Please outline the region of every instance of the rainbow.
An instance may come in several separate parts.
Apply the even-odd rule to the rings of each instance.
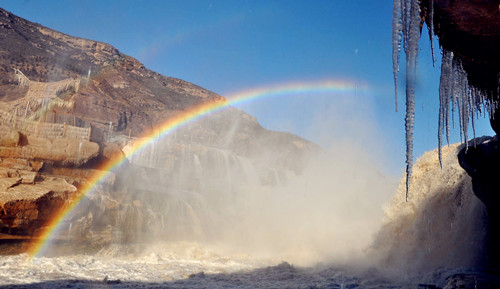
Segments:
[[[193,107],[167,120],[159,126],[145,133],[132,144],[128,151],[127,157],[122,156],[113,158],[98,168],[100,172],[91,177],[87,182],[79,191],[80,193],[65,207],[55,214],[29,249],[28,253],[31,259],[42,256],[50,246],[51,242],[57,234],[68,215],[75,210],[84,198],[86,196],[91,194],[99,184],[106,180],[110,173],[115,170],[123,164],[126,158],[130,158],[137,153],[150,144],[162,138],[176,130],[186,125],[230,106],[235,106],[259,99],[280,96],[326,94],[335,94],[359,92],[364,92],[368,90],[366,85],[357,85],[353,82],[347,81],[340,81],[324,80],[326,81],[306,82],[296,82],[256,88],[231,94],[227,97],[227,101],[207,102]]]

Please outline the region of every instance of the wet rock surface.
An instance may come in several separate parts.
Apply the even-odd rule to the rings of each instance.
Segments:
[[[460,274],[454,275],[448,278],[447,282],[443,289],[457,289],[461,288],[465,289],[488,288],[496,288],[500,287],[500,278],[496,275],[489,274],[485,273],[473,273],[469,274]]]
[[[497,138],[484,138],[477,140],[477,145],[464,148],[458,153],[458,159],[461,166],[468,174],[471,178],[472,182],[473,192],[486,206],[488,217],[486,222],[488,227],[487,234],[487,239],[485,256],[487,260],[487,265],[490,269],[498,271],[500,268],[500,248],[497,246],[500,241],[500,197],[498,189],[500,186],[500,180],[498,176],[500,176],[500,144]]]

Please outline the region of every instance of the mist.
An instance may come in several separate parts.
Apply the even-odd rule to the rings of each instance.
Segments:
[[[364,249],[371,243],[373,235],[380,226],[382,215],[381,206],[394,184],[372,164],[366,161],[365,152],[350,148],[346,144],[324,152],[322,159],[312,161],[302,175],[281,187],[270,190],[254,190],[247,203],[247,210],[242,217],[241,227],[235,232],[241,239],[229,245],[244,251],[248,251],[254,254],[264,254],[302,265],[311,265],[317,262],[348,262],[361,257]]]
[[[88,196],[86,204],[68,218],[64,234],[70,233],[72,242],[86,254],[94,252],[121,258],[132,252],[141,256],[160,255],[175,251],[176,258],[211,260],[225,258],[251,264],[256,260],[267,260],[263,264],[277,264],[283,261],[299,266],[315,267],[318,263],[354,271],[376,268],[378,274],[399,282],[425,280],[432,283],[439,281],[433,274],[474,267],[478,262],[484,228],[477,222],[469,222],[468,217],[482,214],[481,207],[468,188],[469,181],[454,157],[455,146],[446,150],[443,170],[438,166],[437,153],[430,152],[416,162],[409,204],[404,201],[404,180],[402,171],[399,178],[394,178],[387,168],[392,159],[385,153],[390,146],[379,138],[382,131],[375,120],[373,101],[347,96],[337,98],[326,110],[317,114],[309,124],[307,135],[322,142],[322,147],[289,133],[265,130],[253,117],[238,109],[228,108],[181,127],[136,152],[129,150],[138,139],[115,136],[110,141],[120,144],[127,158],[120,170],[114,171],[117,182],[97,185],[95,194]],[[462,236],[465,227],[468,233]]]
[[[325,110],[317,110],[304,134],[323,144],[321,153],[308,159],[303,163],[304,171],[290,179],[288,183],[270,190],[257,190],[250,192],[249,210],[244,217],[246,229],[240,233],[244,241],[236,244],[242,249],[265,254],[302,265],[311,265],[318,262],[353,263],[365,258],[364,251],[372,242],[374,233],[380,228],[383,215],[383,206],[395,192],[397,181],[386,172],[388,160],[385,151],[383,141],[376,137],[381,134],[374,117],[371,101],[349,95],[336,97]]]
[[[327,147],[314,146],[314,150],[292,161],[289,154],[280,160],[272,150],[261,153],[242,153],[238,132],[250,125],[240,116],[243,112],[233,109],[208,117],[175,132],[129,157],[130,166],[117,174],[117,179],[121,179],[118,192],[102,192],[93,197],[87,209],[92,212],[92,228],[101,235],[112,226],[114,232],[110,240],[91,240],[95,243],[126,243],[131,241],[145,244],[185,241],[194,242],[222,250],[228,254],[247,254],[257,258],[283,260],[299,265],[311,265],[319,263],[353,263],[365,258],[364,251],[372,242],[373,235],[380,227],[383,215],[382,206],[394,192],[397,181],[384,172],[385,155],[380,141],[374,142],[379,132],[368,105],[360,100],[343,97],[328,112],[328,124],[320,114],[311,124],[310,133],[320,139],[329,139]],[[203,131],[219,131],[218,141],[203,143],[192,138],[201,127]],[[125,205],[118,213],[109,213],[101,199],[110,197]],[[262,135],[261,129],[255,129],[255,138],[265,138],[269,147],[281,148],[284,134],[274,139]],[[78,229],[78,222],[72,222],[72,233],[81,232],[78,238],[88,238],[84,229]],[[85,214],[76,214],[72,219],[88,220]],[[303,142],[298,147],[310,144],[297,138],[296,142]],[[347,113],[353,107],[359,108]],[[318,130],[319,126],[328,130]],[[127,145],[123,148],[127,155]],[[221,131],[221,120],[224,124]]]

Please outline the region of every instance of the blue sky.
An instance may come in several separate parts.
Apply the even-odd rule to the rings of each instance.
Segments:
[[[106,42],[144,63],[146,67],[165,75],[183,79],[225,96],[251,88],[297,82],[325,80],[346,80],[368,86],[369,90],[362,93],[298,95],[264,99],[238,107],[257,117],[262,126],[270,129],[290,131],[327,147],[334,145],[336,138],[365,142],[366,146],[387,155],[385,167],[399,175],[404,167],[404,95],[400,95],[399,113],[395,113],[391,48],[392,1],[348,0],[298,1],[292,0],[256,1],[134,1],[116,0],[112,1],[70,0],[62,1],[0,0],[0,7],[29,20],[71,35]],[[416,108],[415,157],[437,147],[437,123],[440,59],[432,66],[428,37],[425,33],[420,43]],[[477,135],[493,134],[486,119],[481,119],[477,124]],[[459,141],[459,130],[452,131],[454,143]],[[400,78],[404,81],[404,66]],[[401,93],[405,83],[400,82]]]

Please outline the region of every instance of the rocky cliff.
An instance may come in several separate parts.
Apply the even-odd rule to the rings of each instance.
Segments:
[[[439,43],[442,48],[448,51],[452,51],[462,64],[467,76],[469,84],[481,90],[488,91],[490,99],[498,102],[498,87],[500,68],[500,56],[497,51],[500,44],[500,13],[498,1],[492,0],[473,1],[463,0],[423,0],[421,4],[422,16],[429,26],[434,27],[434,32],[439,38]],[[434,17],[429,17],[432,10]]]
[[[138,61],[107,44],[67,35],[28,21],[0,9],[0,232],[3,239],[35,236],[56,212],[71,202],[91,176],[97,174],[104,161],[117,156],[125,158],[123,167],[106,183],[100,184],[96,194],[87,198],[82,210],[75,213],[68,221],[67,227],[73,239],[94,241],[100,244],[113,241],[136,240],[141,233],[162,229],[161,236],[168,236],[180,231],[185,235],[209,234],[201,231],[199,224],[209,220],[222,220],[230,216],[230,209],[222,214],[206,211],[204,216],[197,214],[193,208],[215,195],[220,203],[238,194],[251,193],[250,187],[275,187],[301,172],[305,160],[319,151],[319,147],[296,136],[286,133],[268,131],[260,126],[256,119],[241,111],[230,108],[191,124],[167,137],[161,142],[153,144],[132,157],[126,149],[144,132],[200,103],[210,102],[225,103],[224,97],[182,80],[164,76],[149,70]]]

